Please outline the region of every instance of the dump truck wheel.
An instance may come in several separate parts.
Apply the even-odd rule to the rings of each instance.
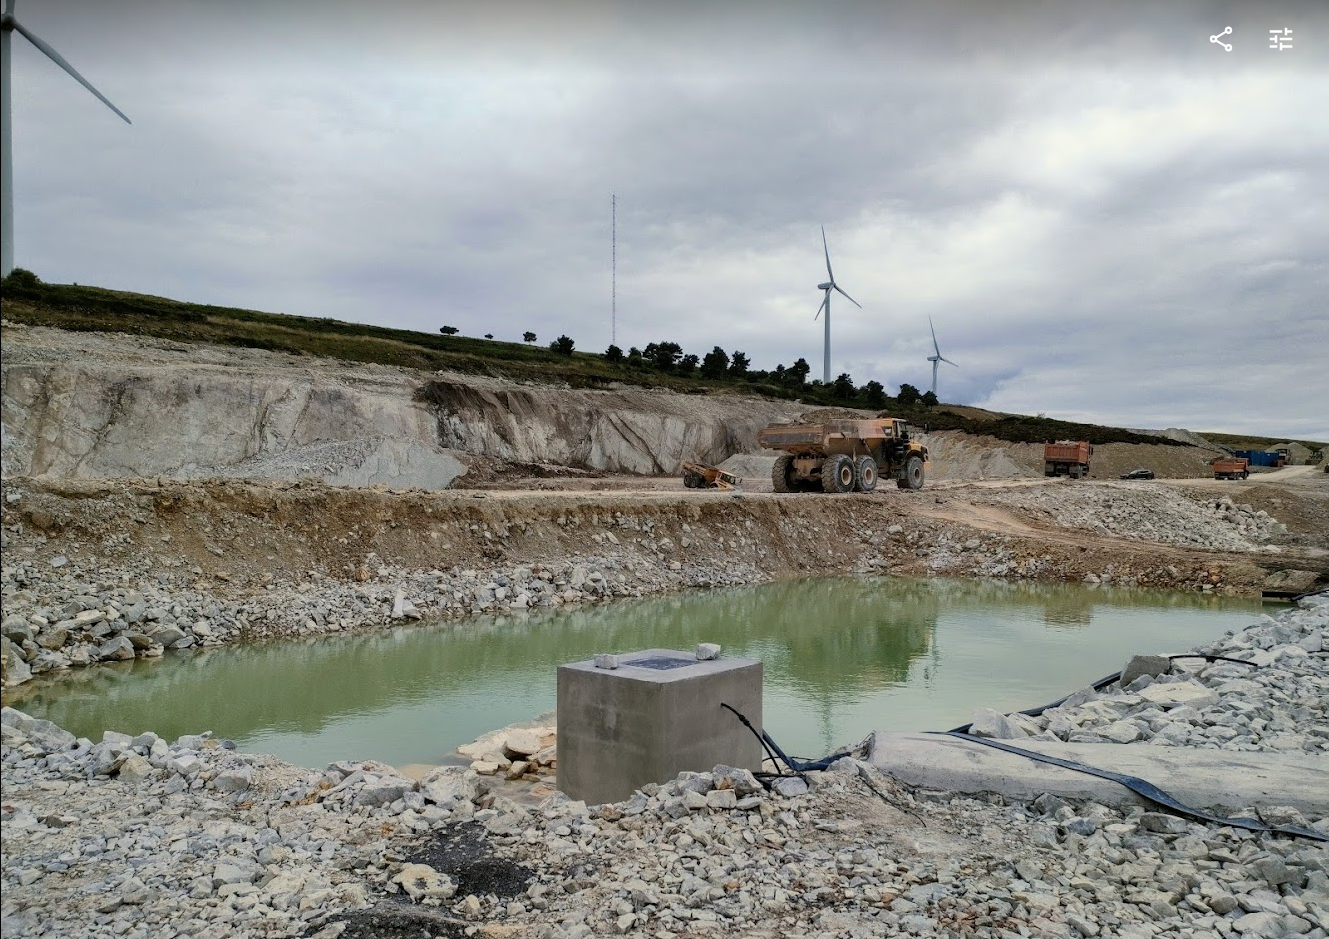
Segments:
[[[772,468],[772,483],[775,492],[788,493],[797,491],[798,487],[793,477],[793,455],[784,455],[777,458]]]
[[[878,468],[875,459],[870,456],[864,456],[857,462],[855,477],[856,488],[864,492],[872,492],[876,487],[878,479]]]
[[[922,490],[924,483],[924,467],[922,459],[917,456],[909,456],[906,462],[903,475],[898,481],[898,487],[903,489]]]
[[[852,491],[855,481],[855,471],[852,459],[848,455],[840,454],[827,459],[823,465],[821,470],[822,490],[827,493],[844,493]]]

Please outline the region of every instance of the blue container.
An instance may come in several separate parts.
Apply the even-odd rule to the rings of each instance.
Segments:
[[[1251,466],[1272,467],[1277,467],[1279,456],[1276,452],[1252,450],[1236,450],[1233,455],[1239,458],[1245,458]]]

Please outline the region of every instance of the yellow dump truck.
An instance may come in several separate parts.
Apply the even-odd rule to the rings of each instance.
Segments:
[[[865,420],[839,420],[816,424],[771,425],[758,432],[757,442],[762,448],[783,451],[771,470],[775,492],[821,491],[829,493],[870,492],[876,488],[879,477],[894,478],[901,489],[922,489],[929,464],[928,448],[910,439],[908,422],[897,418],[878,418]]]
[[[713,466],[687,461],[681,464],[684,486],[688,488],[710,488],[728,490],[737,488],[742,485],[742,478]]]

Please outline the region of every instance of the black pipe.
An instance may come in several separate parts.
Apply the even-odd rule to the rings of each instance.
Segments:
[[[1298,826],[1272,826],[1250,818],[1226,818],[1209,814],[1183,804],[1153,784],[1137,777],[1105,770],[1074,761],[1053,757],[1016,747],[1006,743],[956,732],[945,732],[946,735],[991,747],[1049,764],[1103,778],[1123,785],[1149,801],[1168,809],[1177,814],[1210,823],[1241,828],[1252,831],[1265,831],[1306,838],[1329,843],[1329,837],[1315,830]]]

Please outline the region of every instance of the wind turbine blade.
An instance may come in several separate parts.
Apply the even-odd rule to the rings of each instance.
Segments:
[[[818,319],[821,313],[827,306],[829,301],[830,292],[828,289],[825,296],[814,317],[814,322]]]
[[[853,303],[861,309],[861,305],[851,297],[837,285],[833,285],[833,289],[839,292]]]
[[[935,334],[935,329],[929,315],[928,319],[934,345],[934,353],[940,358],[940,353]]]
[[[828,273],[828,279],[833,283],[834,279],[829,256],[829,252],[823,225],[822,227],[823,241],[826,262]]]
[[[958,365],[950,360],[943,357],[939,357],[940,361],[943,361],[956,367],[960,367]]]
[[[14,15],[15,0],[6,0],[4,15],[11,17]]]
[[[13,28],[81,84],[97,98],[127,123],[133,124],[128,117],[114,105],[76,70],[57,52],[45,42],[19,23],[11,19]]]

